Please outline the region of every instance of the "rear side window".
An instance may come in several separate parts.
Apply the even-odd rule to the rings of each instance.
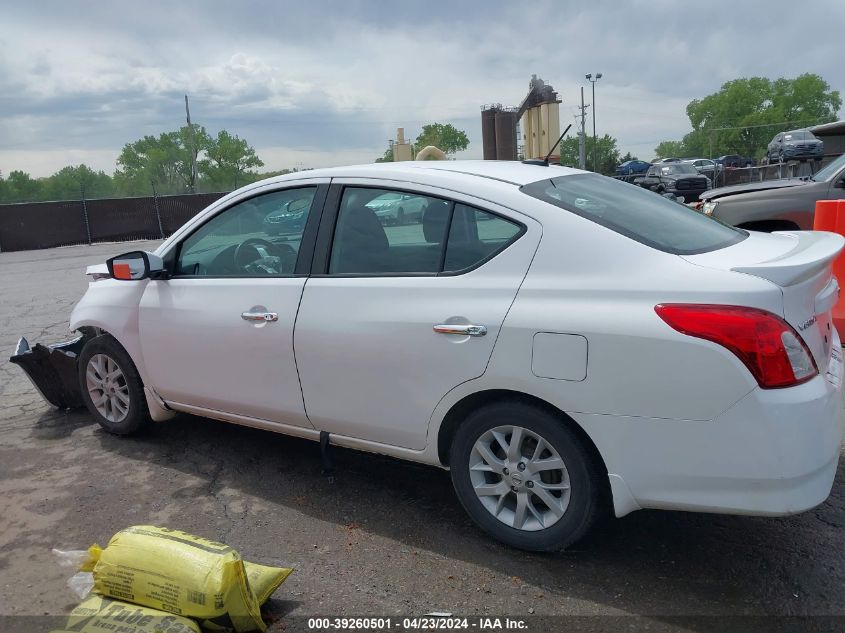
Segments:
[[[443,272],[455,272],[473,267],[490,258],[503,249],[521,233],[521,226],[499,216],[461,204],[456,204],[450,228],[445,257]]]
[[[535,182],[520,187],[523,193],[576,214],[650,247],[669,253],[684,255],[703,253],[726,247],[742,241],[748,234],[744,231],[731,227],[675,201],[669,200],[649,190],[616,180],[592,174],[579,174]]]
[[[511,244],[525,231],[522,225],[492,213],[447,200],[414,193],[358,187],[345,187],[341,201],[331,249],[328,273],[332,275],[433,275],[463,272],[481,265]]]

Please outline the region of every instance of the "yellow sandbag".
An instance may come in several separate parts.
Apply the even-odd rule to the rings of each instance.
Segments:
[[[133,526],[117,532],[102,551],[93,548],[89,551],[97,560],[93,568],[94,591],[103,595],[183,616],[209,621],[219,627],[232,628],[239,633],[255,630],[265,631],[266,626],[260,616],[259,603],[248,582],[243,562],[238,553],[229,546],[179,531],[151,526]]]
[[[280,568],[262,565],[244,560],[244,565],[249,584],[255,596],[259,605],[263,605],[276,590],[287,578],[293,571],[293,569],[287,568]]]
[[[119,631],[121,633],[200,633],[200,628],[194,621],[180,616],[146,607],[121,602],[98,595],[92,595],[71,611],[65,629],[55,630],[50,633],[62,633],[67,630],[76,633],[98,633]]]

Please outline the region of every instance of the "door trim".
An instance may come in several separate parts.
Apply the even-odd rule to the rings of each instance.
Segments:
[[[170,401],[166,401],[167,406],[173,410],[216,420],[284,434],[309,439],[319,439],[319,432],[312,427],[302,427],[233,413]]]

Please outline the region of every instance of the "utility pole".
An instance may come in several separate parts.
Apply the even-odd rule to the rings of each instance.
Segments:
[[[593,73],[585,75],[586,79],[590,81],[592,85],[592,105],[593,109],[592,113],[593,131],[594,146],[593,149],[593,171],[598,172],[597,149],[598,147],[597,142],[595,112],[595,83],[602,78],[602,73],[597,73],[593,79]]]
[[[191,140],[191,146],[190,150],[191,156],[191,168],[190,189],[191,193],[195,193],[195,186],[197,178],[196,155],[196,142],[193,128],[191,122],[188,98],[187,93],[185,96],[185,103],[187,122]]]
[[[579,133],[579,169],[586,170],[586,136],[585,127],[586,109],[590,106],[584,104],[584,88],[582,85],[581,90],[580,122]]]

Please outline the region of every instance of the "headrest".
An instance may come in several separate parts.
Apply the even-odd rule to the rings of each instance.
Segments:
[[[341,217],[338,229],[338,237],[343,241],[346,248],[365,249],[371,249],[379,251],[387,250],[389,246],[387,238],[381,223],[373,210],[363,205],[356,205],[341,212]]]
[[[431,199],[423,213],[423,230],[426,241],[430,243],[442,243],[445,238],[445,233],[449,215],[449,203],[445,201]]]

